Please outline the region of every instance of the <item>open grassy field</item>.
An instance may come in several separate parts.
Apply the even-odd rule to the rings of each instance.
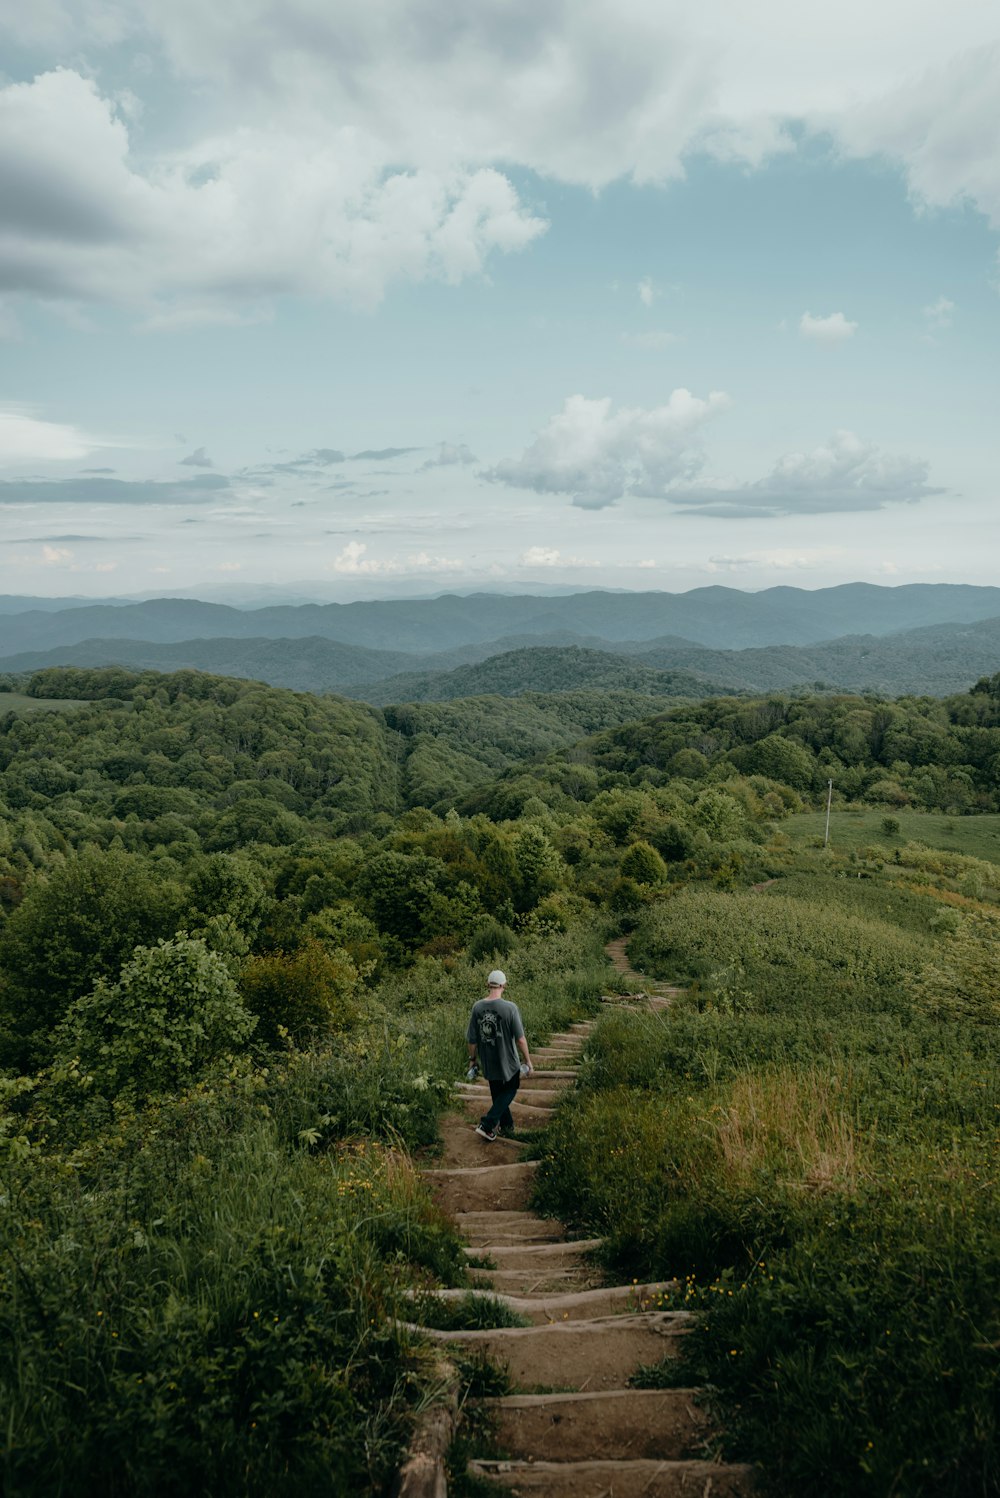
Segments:
[[[847,851],[879,843],[890,849],[911,842],[921,842],[929,847],[1000,863],[1000,815],[991,814],[957,817],[941,813],[899,810],[888,813],[883,809],[852,806],[833,810],[830,823],[830,846],[836,851]],[[796,848],[810,845],[823,838],[826,812],[810,812],[792,816],[780,823],[780,829]],[[898,823],[899,831],[886,832],[882,825],[888,816]]]
[[[89,705],[79,700],[34,697],[14,692],[0,693],[0,715],[10,712],[21,713],[34,712],[47,709],[64,711],[82,706]]]

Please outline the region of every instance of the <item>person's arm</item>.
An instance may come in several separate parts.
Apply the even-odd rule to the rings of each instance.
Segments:
[[[528,1043],[523,1033],[518,1039],[517,1044],[520,1051],[529,1069],[533,1071],[533,1064],[531,1060]]]
[[[470,1063],[475,1063],[477,1060],[477,1043],[469,1041],[468,1044],[468,1054]]]

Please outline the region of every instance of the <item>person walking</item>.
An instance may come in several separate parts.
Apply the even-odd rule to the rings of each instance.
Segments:
[[[491,1106],[474,1131],[489,1143],[496,1139],[498,1132],[513,1133],[514,1127],[510,1105],[519,1088],[522,1072],[531,1075],[533,1066],[518,1006],[503,996],[507,981],[503,971],[495,970],[488,975],[486,997],[476,1002],[472,1009],[467,1030],[470,1076],[478,1069],[489,1084],[491,1095]]]

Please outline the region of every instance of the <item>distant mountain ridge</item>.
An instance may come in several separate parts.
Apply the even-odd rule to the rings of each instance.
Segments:
[[[972,623],[931,625],[889,636],[852,635],[806,647],[781,645],[740,650],[711,650],[671,636],[654,642],[627,641],[617,645],[598,639],[561,634],[534,642],[525,635],[466,645],[420,657],[403,651],[378,651],[314,637],[295,639],[200,639],[166,644],[124,640],[94,640],[0,659],[0,671],[27,672],[51,666],[123,666],[135,670],[175,671],[185,669],[260,680],[301,691],[333,692],[382,706],[403,702],[441,702],[472,696],[583,691],[628,692],[667,697],[827,688],[888,694],[943,695],[968,688],[980,677],[1000,672],[1000,616]]]
[[[54,609],[42,599],[20,612],[0,610],[0,658],[70,646],[93,640],[142,640],[154,644],[225,638],[230,640],[320,638],[359,648],[417,654],[445,651],[464,645],[561,634],[616,645],[680,637],[701,648],[730,650],[782,645],[805,647],[850,634],[887,635],[934,624],[963,624],[1000,616],[1000,589],[956,584],[915,584],[892,588],[853,583],[812,591],[781,586],[753,594],[716,585],[679,594],[588,592],[562,596],[448,595],[427,599],[273,606],[247,610],[191,599],[157,599],[136,603],[101,603]]]

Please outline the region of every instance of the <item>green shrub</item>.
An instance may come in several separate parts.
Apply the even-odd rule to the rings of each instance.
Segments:
[[[276,1045],[283,1030],[294,1044],[301,1045],[350,1028],[358,1016],[356,997],[360,984],[359,971],[346,950],[332,952],[313,939],[293,952],[251,957],[241,969],[240,986],[246,1007],[258,1018],[260,1039],[267,1045]]]
[[[243,1049],[257,1022],[244,1006],[226,964],[201,941],[183,936],[151,947],[138,947],[115,984],[99,981],[92,994],[74,1002],[57,1034],[57,1051],[63,1066],[77,1063],[97,1091],[108,1097],[140,1098],[153,1094],[179,1091],[204,1075],[224,1057]]]

